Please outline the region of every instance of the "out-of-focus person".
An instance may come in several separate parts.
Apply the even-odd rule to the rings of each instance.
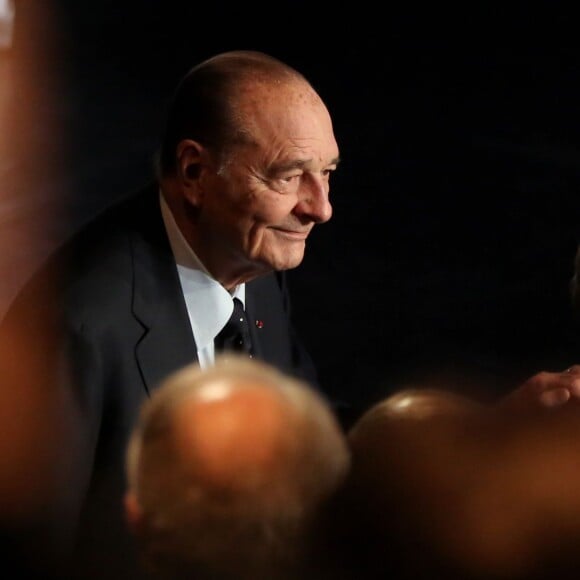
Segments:
[[[318,553],[319,518],[327,502],[341,485],[347,473],[350,458],[343,432],[327,402],[306,383],[292,378],[261,362],[235,356],[218,360],[213,368],[205,369],[193,364],[171,375],[144,405],[130,441],[127,454],[128,488],[125,500],[127,519],[138,540],[145,570],[155,578],[194,578],[202,580],[235,580],[325,578],[328,573]]]
[[[64,131],[51,111],[57,101],[57,88],[61,80],[61,68],[53,66],[61,56],[58,22],[50,3],[0,0],[0,318],[23,281],[40,261],[59,206],[59,200],[50,194],[47,184],[61,177]],[[6,573],[14,577],[48,577],[53,554],[52,531],[47,532],[45,515],[53,508],[52,500],[58,488],[63,456],[61,452],[63,418],[70,401],[63,390],[47,376],[47,369],[55,362],[49,353],[52,342],[53,286],[48,279],[41,288],[46,300],[43,308],[35,312],[35,328],[13,321],[6,323],[0,336],[0,424],[3,428],[0,444],[0,553]]]
[[[577,491],[580,484],[580,407],[567,405],[553,409],[532,408],[516,413],[501,406],[483,404],[450,389],[403,389],[369,410],[353,427],[348,435],[352,456],[352,470],[343,495],[337,501],[344,511],[341,521],[342,545],[352,558],[347,561],[353,578],[399,578],[473,580],[546,580],[550,578],[576,578],[580,573],[580,497]]]

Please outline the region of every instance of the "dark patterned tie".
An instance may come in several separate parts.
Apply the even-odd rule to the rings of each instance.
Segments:
[[[215,347],[217,352],[230,351],[246,353],[252,358],[252,353],[248,322],[242,303],[238,298],[233,298],[234,308],[232,315],[224,327],[216,337],[215,342]]]

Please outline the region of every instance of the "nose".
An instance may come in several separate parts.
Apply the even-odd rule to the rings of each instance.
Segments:
[[[329,200],[329,185],[327,181],[313,177],[308,184],[304,184],[299,194],[299,200],[294,210],[294,214],[305,220],[317,223],[323,223],[329,221],[332,215],[332,206]]]

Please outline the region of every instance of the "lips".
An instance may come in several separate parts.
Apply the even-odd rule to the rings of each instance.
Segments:
[[[310,229],[306,230],[295,230],[276,227],[270,228],[280,235],[287,238],[295,240],[305,240],[308,236],[310,232]]]

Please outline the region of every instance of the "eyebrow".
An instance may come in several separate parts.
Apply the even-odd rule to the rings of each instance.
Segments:
[[[308,165],[312,161],[312,157],[307,159],[300,159],[291,161],[286,163],[282,163],[276,164],[271,167],[271,173],[282,172],[291,170],[296,169],[301,169]],[[327,165],[338,165],[340,162],[340,158],[336,157],[330,161]]]

